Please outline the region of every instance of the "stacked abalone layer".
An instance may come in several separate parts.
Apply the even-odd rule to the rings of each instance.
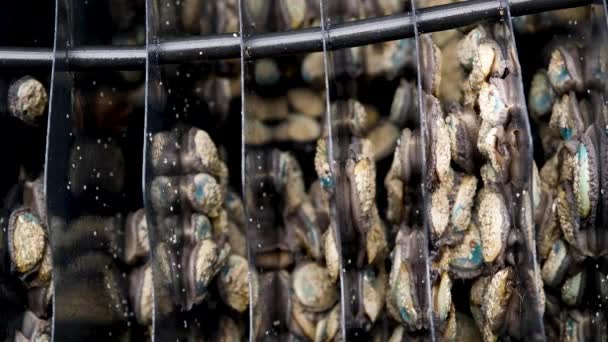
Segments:
[[[17,331],[12,332],[10,337],[18,341],[50,340],[51,332],[49,321],[52,315],[51,303],[53,294],[52,271],[52,258],[46,221],[46,205],[44,194],[43,179],[40,177],[33,181],[25,181],[25,185],[16,185],[9,193],[4,201],[3,220],[3,245],[2,250],[8,251],[11,277],[5,277],[3,284],[3,292],[7,294],[12,293],[14,298],[4,300],[17,301],[17,307],[25,307],[20,323],[15,322]],[[5,316],[8,322],[10,315],[10,307],[14,303],[7,302]]]
[[[50,339],[51,330],[49,322],[52,315],[51,305],[53,293],[51,248],[49,244],[43,176],[39,175],[43,166],[29,161],[43,155],[43,151],[32,151],[37,148],[44,149],[38,142],[44,139],[43,123],[48,103],[47,91],[41,82],[29,75],[11,81],[7,89],[3,87],[4,93],[0,94],[0,112],[3,116],[3,124],[14,129],[28,139],[25,143],[30,151],[27,155],[20,155],[21,149],[17,149],[13,152],[17,158],[5,162],[4,185],[11,185],[3,200],[0,222],[2,227],[0,234],[0,273],[3,308],[2,316],[6,329],[0,336],[21,341]],[[15,168],[15,173],[19,174],[15,184],[11,184],[10,168]],[[3,78],[0,83],[6,86]]]
[[[255,339],[272,338],[282,339],[293,338],[310,341],[331,339],[338,333],[339,309],[337,287],[329,270],[332,260],[323,258],[322,234],[327,228],[328,214],[323,212],[325,200],[315,184],[307,195],[303,174],[298,162],[291,153],[272,148],[248,149],[246,161],[247,178],[246,187],[248,223],[247,228],[249,248],[254,271],[251,278],[253,291],[252,298],[253,328],[252,335]]]
[[[601,308],[608,302],[608,270],[604,259],[608,251],[608,231],[604,228],[608,216],[605,198],[608,156],[606,127],[605,76],[602,71],[606,66],[605,51],[603,47],[580,40],[563,38],[548,45],[549,53],[547,67],[537,71],[532,79],[528,99],[531,118],[538,127],[543,155],[537,162],[540,167],[540,172],[535,168],[535,222],[537,226],[537,239],[538,255],[542,265],[541,273],[547,297],[545,323],[547,334],[550,338],[561,339],[576,338],[587,339],[592,336],[602,339],[606,338],[605,310]]]
[[[521,184],[526,184],[521,157],[526,151],[520,136],[526,132],[520,125],[516,66],[508,42],[510,38],[503,22],[431,34],[422,34],[419,39],[421,76],[421,111],[423,118],[422,135],[404,135],[395,155],[393,169],[404,175],[411,175],[419,169],[426,170],[421,178],[427,199],[424,205],[429,251],[428,279],[424,279],[413,267],[402,267],[403,280],[394,288],[401,291],[397,297],[401,315],[392,315],[405,328],[394,333],[415,335],[429,328],[436,338],[453,340],[462,334],[490,341],[505,337],[521,338],[524,330],[518,293],[530,293],[530,304],[539,317],[543,310],[535,268],[523,263],[529,256],[526,247],[533,242],[527,237],[530,227],[522,227],[517,198],[530,195]],[[410,249],[417,245],[419,253],[424,253],[424,244],[412,243]],[[419,155],[418,148],[424,148],[425,166]],[[393,268],[399,266],[394,253]],[[398,210],[389,210],[389,218]],[[468,296],[468,302],[457,297]],[[397,192],[389,187],[389,195]],[[419,256],[410,252],[412,260]],[[417,293],[406,288],[421,289]]]
[[[169,131],[159,132],[149,137],[150,169],[154,176],[147,190],[147,196],[151,207],[148,211],[148,224],[137,226],[137,243],[146,243],[138,238],[144,235],[141,230],[147,226],[152,237],[154,262],[143,265],[131,279],[131,295],[137,306],[138,319],[144,324],[150,324],[152,319],[151,290],[154,285],[157,323],[161,326],[166,318],[176,315],[187,315],[203,305],[207,308],[206,315],[213,311],[214,306],[219,317],[213,331],[205,331],[202,317],[194,314],[190,325],[186,324],[184,333],[190,338],[216,338],[224,341],[245,339],[246,314],[249,304],[248,265],[246,255],[243,206],[239,196],[227,190],[228,169],[220,157],[217,147],[206,132],[197,128],[180,125]]]

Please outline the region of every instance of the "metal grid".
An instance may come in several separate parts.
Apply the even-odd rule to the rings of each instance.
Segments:
[[[235,32],[202,37],[155,42],[150,36],[146,47],[70,47],[57,45],[54,50],[49,49],[0,48],[0,69],[17,69],[50,68],[53,64],[53,95],[48,136],[49,146],[53,146],[47,157],[47,165],[53,162],[52,158],[67,159],[68,146],[61,142],[70,129],[61,119],[72,105],[70,92],[73,85],[69,77],[69,72],[94,71],[109,69],[122,70],[137,70],[149,67],[153,69],[148,80],[163,83],[159,68],[164,65],[191,62],[242,58],[246,61],[270,57],[277,57],[310,52],[327,52],[376,43],[415,37],[421,32],[428,33],[446,30],[485,21],[495,21],[505,18],[503,0],[473,0],[464,2],[417,10],[415,14],[409,13],[336,24],[328,28],[319,27],[279,33],[256,33],[244,40]],[[593,0],[511,0],[510,5],[510,15],[517,16],[539,13],[545,11],[569,8],[591,4]],[[57,26],[59,41],[65,43],[69,28]],[[55,177],[59,185],[64,186],[59,180],[65,171],[54,169],[47,177]],[[156,118],[146,117],[146,133],[150,131],[150,126],[159,125]],[[62,194],[56,193],[54,203],[61,203]],[[147,97],[150,102],[161,100]],[[149,86],[148,92],[155,90],[153,86]],[[65,210],[63,207],[49,210]],[[432,341],[438,338],[431,334]],[[346,337],[352,335],[345,332]]]

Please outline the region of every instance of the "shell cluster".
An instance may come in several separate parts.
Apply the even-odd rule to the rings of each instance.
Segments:
[[[49,236],[46,221],[46,210],[42,176],[32,181],[26,181],[23,188],[14,187],[6,201],[3,210],[3,216],[6,247],[10,261],[10,269],[15,278],[19,278],[19,284],[12,288],[7,286],[4,291],[19,291],[19,288],[25,288],[27,298],[21,326],[15,332],[15,339],[30,340],[50,340],[51,303],[54,289],[52,278],[53,269],[51,249],[49,243]],[[6,313],[10,312],[12,303],[6,305]]]
[[[19,155],[17,151],[12,157],[4,162],[2,189],[3,197],[0,216],[0,272],[2,300],[2,315],[6,331],[0,334],[0,338],[5,339],[5,335],[20,341],[37,340],[51,340],[52,300],[54,291],[52,254],[47,219],[43,170],[38,163],[44,160],[44,143],[40,143],[46,133],[42,128],[48,106],[47,79],[28,75],[17,78],[13,76],[0,78],[0,111],[3,117],[3,136],[22,135],[26,140],[20,143],[28,146],[29,155]],[[18,177],[12,169],[19,172]]]
[[[605,201],[603,197],[605,185],[605,166],[608,162],[606,130],[606,106],[602,96],[604,80],[599,71],[607,63],[596,48],[581,45],[577,40],[563,40],[551,46],[547,66],[535,72],[531,83],[528,98],[531,118],[538,127],[542,143],[543,159],[538,161],[539,169],[534,164],[534,222],[537,227],[537,248],[541,266],[541,275],[547,298],[547,310],[545,318],[545,326],[548,336],[563,338],[577,334],[583,338],[594,335],[606,337],[606,332],[594,331],[594,324],[605,325],[605,316],[600,308],[607,303],[608,293],[605,286],[607,271],[600,266],[600,261],[608,252],[608,236],[601,227],[606,217]],[[592,305],[587,304],[587,296],[594,296]]]
[[[508,33],[502,24],[473,26],[457,30],[421,35],[419,40],[422,89],[420,110],[424,122],[422,134],[416,127],[404,129],[393,158],[393,163],[385,181],[388,197],[387,219],[399,230],[391,257],[392,267],[386,304],[390,318],[399,324],[395,329],[394,336],[413,336],[429,331],[441,340],[457,340],[462,330],[476,337],[472,340],[494,341],[504,337],[521,338],[521,304],[517,292],[531,293],[532,310],[543,311],[542,305],[535,291],[538,280],[534,278],[533,267],[523,265],[529,252],[522,248],[527,230],[517,223],[520,216],[510,205],[526,194],[520,156],[525,153],[525,146],[516,139],[525,131],[515,109],[518,105],[516,70],[508,48]],[[471,299],[466,307],[453,300],[459,296],[467,296]],[[454,290],[455,282],[463,284]]]
[[[195,127],[177,126],[172,130],[159,132],[151,136],[149,144],[150,166],[154,177],[149,186],[148,193],[151,211],[152,229],[149,222],[134,225],[132,235],[136,240],[133,245],[144,245],[148,235],[147,230],[154,229],[156,243],[152,252],[157,258],[156,262],[143,264],[131,280],[131,294],[134,302],[139,303],[137,317],[140,323],[150,325],[152,316],[151,297],[143,298],[143,294],[151,296],[153,288],[156,304],[156,315],[162,319],[180,312],[190,311],[206,303],[222,301],[225,313],[236,313],[231,317],[222,315],[222,322],[241,327],[231,336],[244,336],[242,315],[249,308],[249,268],[246,256],[244,224],[245,220],[243,204],[238,196],[228,189],[228,170],[215,144],[206,132]],[[204,336],[205,332],[196,332],[194,336]],[[142,249],[141,254],[148,253]]]

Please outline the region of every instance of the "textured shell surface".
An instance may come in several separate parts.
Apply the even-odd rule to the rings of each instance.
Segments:
[[[477,26],[464,36],[458,43],[458,47],[457,52],[459,60],[462,66],[466,69],[471,69],[473,66],[473,64],[481,39],[487,36],[486,30],[481,26]]]
[[[548,256],[543,265],[541,271],[541,275],[544,283],[550,286],[556,286],[561,280],[564,274],[566,266],[565,261],[568,255],[568,246],[561,240],[557,240],[550,251]]]
[[[419,318],[418,308],[415,298],[415,292],[414,279],[408,266],[405,262],[401,260],[402,254],[401,247],[397,247],[393,256],[393,264],[389,279],[389,292],[387,295],[387,307],[393,318],[410,326],[415,326]]]
[[[365,311],[371,322],[375,322],[379,316],[384,305],[388,278],[383,265],[380,265],[377,271],[370,269],[365,270],[363,276],[363,303]]]
[[[451,295],[452,282],[447,272],[444,272],[441,276],[439,285],[436,290],[434,298],[435,298],[435,307],[436,313],[441,321],[447,320],[449,314],[452,309],[452,293]]]
[[[494,261],[504,250],[506,246],[506,237],[511,224],[509,215],[504,198],[500,193],[488,190],[480,194],[480,201],[478,211],[479,226],[482,243],[482,252],[485,262],[490,263]]]
[[[11,216],[9,227],[9,250],[12,262],[17,272],[24,274],[34,269],[42,260],[44,256],[46,247],[46,231],[42,223],[38,217],[25,208],[14,212]]]
[[[580,272],[567,279],[564,283],[561,290],[561,296],[563,301],[568,305],[573,306],[577,304],[581,295],[584,290],[584,272]]]
[[[226,304],[236,311],[239,312],[244,312],[247,308],[249,304],[249,272],[247,260],[241,256],[233,254],[229,256],[225,264],[220,271],[217,279],[220,295]]]
[[[514,291],[513,286],[514,286],[513,281],[514,274],[512,268],[506,268],[497,272],[491,279],[487,286],[484,296],[484,302],[482,305],[485,318],[491,328],[494,333],[505,323],[505,318],[508,308],[508,304]]]
[[[555,94],[547,74],[543,72],[537,72],[534,76],[531,85],[529,97],[529,107],[533,115],[537,117],[541,117],[551,112],[555,98]]]
[[[449,268],[451,272],[455,274],[456,278],[468,278],[475,275],[480,272],[484,261],[480,236],[478,227],[472,224],[465,233],[464,237],[461,243],[454,248],[450,250]]]
[[[338,298],[337,288],[331,281],[327,270],[323,267],[316,263],[309,262],[300,265],[293,273],[293,289],[297,299],[307,309],[315,312],[324,311],[328,309],[335,303]]]
[[[477,187],[477,177],[470,175],[465,175],[460,181],[456,195],[454,199],[454,202],[451,213],[451,223],[457,231],[462,231],[467,229],[471,220],[471,210],[473,205]]]

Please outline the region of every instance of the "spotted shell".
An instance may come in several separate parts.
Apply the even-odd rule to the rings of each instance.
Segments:
[[[448,195],[448,191],[445,186],[441,186],[435,190],[431,196],[431,204],[430,213],[431,225],[433,232],[433,238],[437,239],[442,236],[446,229],[448,225],[450,218],[450,205]]]
[[[477,187],[477,179],[475,176],[465,175],[460,181],[451,212],[451,223],[457,231],[463,231],[467,229],[471,220],[471,210],[473,205]]]
[[[377,271],[370,269],[365,270],[363,276],[363,304],[366,314],[372,323],[376,321],[382,311],[384,304],[387,285],[387,280],[388,281],[384,265],[379,265]]]
[[[512,268],[506,268],[497,272],[491,279],[487,286],[483,297],[484,301],[482,307],[485,319],[493,332],[497,332],[502,327],[505,322],[506,316],[508,309],[508,304],[514,292],[514,287],[513,280],[514,275]]]
[[[248,308],[249,302],[249,275],[248,263],[246,259],[240,256],[234,254],[229,256],[225,264],[220,271],[217,279],[219,292],[221,297],[226,304],[237,312],[243,312]]]
[[[447,272],[444,272],[441,276],[440,282],[438,286],[434,288],[433,294],[434,302],[434,307],[435,313],[441,322],[445,322],[447,320],[453,305],[452,304],[452,296],[451,291],[452,283],[450,278]]]
[[[147,325],[152,323],[153,305],[153,297],[152,293],[154,288],[152,276],[152,266],[148,264],[132,273],[130,279],[130,294],[133,305],[136,318],[139,323],[143,325]]]
[[[558,189],[558,196],[556,202],[558,220],[565,240],[578,251],[586,255],[591,254],[586,248],[586,246],[580,244],[579,242],[584,240],[579,240],[580,234],[580,224],[577,211],[576,201],[570,185],[564,182]]]
[[[471,73],[469,75],[469,85],[474,90],[480,89],[481,85],[484,84],[488,77],[492,76],[497,77],[501,77],[506,69],[506,63],[500,47],[494,40],[487,38],[480,39],[481,40],[473,61]]]
[[[538,118],[550,113],[555,99],[555,93],[548,77],[546,73],[542,71],[538,71],[533,77],[530,89],[529,98],[529,107],[533,116]]]
[[[562,139],[567,141],[581,135],[583,128],[582,123],[575,113],[577,110],[578,105],[574,93],[565,94],[553,104],[549,125],[554,131],[558,132]]]
[[[576,163],[574,167],[574,175],[573,188],[579,215],[582,218],[587,218],[595,211],[596,201],[598,197],[598,189],[597,158],[595,149],[589,137],[584,136],[581,143],[578,146],[575,157]]]
[[[196,244],[188,258],[187,273],[189,295],[193,304],[198,304],[206,297],[209,284],[213,278],[222,267],[227,259],[228,251],[226,247],[221,249],[211,240],[204,240]]]
[[[389,278],[389,291],[386,298],[388,312],[394,319],[411,327],[416,327],[419,319],[418,306],[417,302],[415,298],[416,293],[414,281],[415,277],[412,274],[410,267],[403,261],[402,250],[401,246],[397,246],[393,252],[393,264]]]
[[[352,172],[351,176],[354,187],[351,188],[353,199],[357,201],[358,215],[362,222],[371,223],[377,211],[375,198],[376,194],[376,173],[375,164],[372,159],[364,158],[354,163],[352,167]]]
[[[465,234],[461,243],[454,248],[450,250],[449,267],[450,273],[454,275],[455,278],[463,278],[465,279],[475,277],[480,273],[484,261],[483,257],[481,240],[479,230],[476,225],[471,224]]]
[[[305,308],[314,312],[318,312],[327,310],[335,303],[338,298],[337,290],[335,286],[331,281],[327,270],[318,264],[310,262],[307,262],[297,267],[293,274],[292,286],[297,299]]]
[[[324,233],[323,240],[323,247],[326,264],[328,273],[332,283],[336,283],[339,276],[340,260],[335,240],[332,231],[334,229],[330,224],[330,228]]]
[[[585,272],[580,272],[565,280],[564,284],[561,289],[561,297],[564,302],[568,305],[573,306],[580,302],[582,295],[584,291],[585,283]]]
[[[485,189],[479,196],[478,216],[480,233],[482,244],[482,254],[486,263],[491,263],[503,252],[506,246],[506,238],[511,224],[508,210],[503,195],[494,191]]]
[[[457,51],[458,58],[462,66],[466,69],[470,69],[473,67],[473,63],[478,50],[481,39],[486,37],[487,35],[486,31],[483,26],[477,26],[472,30],[458,42]]]
[[[9,253],[14,270],[21,274],[26,274],[38,266],[44,257],[47,246],[47,233],[42,221],[28,209],[24,208],[16,210],[12,213],[9,219],[9,232],[8,236],[9,242]]]
[[[552,51],[548,69],[548,77],[555,90],[559,93],[563,93],[576,88],[577,89],[582,87],[582,83],[580,65],[574,56],[571,55],[571,51],[561,47]]]
[[[178,137],[179,135],[177,131],[171,130],[173,131],[159,132],[153,135],[149,144],[150,162],[153,169],[157,174],[165,174],[178,169],[180,165],[179,154],[180,143]]]
[[[504,125],[509,120],[509,107],[506,101],[506,94],[501,93],[502,87],[498,87],[493,83],[483,83],[480,88],[478,99],[478,105],[480,109],[480,115],[483,120],[492,126]]]
[[[321,184],[325,189],[329,189],[334,187],[334,181],[331,168],[329,162],[328,148],[327,146],[328,142],[326,138],[322,138],[317,140],[316,152],[314,162],[316,172],[319,178]]]
[[[184,136],[182,139],[182,145],[180,151],[180,160],[184,173],[203,172],[208,173],[217,177],[223,170],[222,163],[219,157],[217,147],[207,132],[197,128],[191,128]]]
[[[220,214],[220,209],[224,200],[224,192],[221,186],[213,176],[201,172],[200,174],[184,176],[180,182],[180,192],[188,201],[192,209],[213,218]]]
[[[435,127],[433,140],[435,167],[437,176],[441,182],[449,186],[452,179],[452,171],[450,166],[451,158],[451,147],[449,130],[443,118],[439,116],[437,116],[434,123]]]
[[[376,209],[376,211],[370,224],[369,229],[366,234],[366,252],[368,264],[373,265],[383,261],[387,253],[387,247],[386,230],[383,222],[379,216]]]

